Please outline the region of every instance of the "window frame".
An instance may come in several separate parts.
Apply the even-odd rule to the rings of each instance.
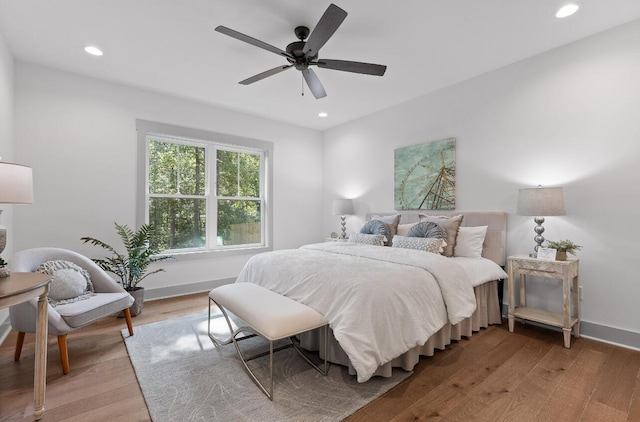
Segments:
[[[136,220],[138,226],[148,222],[149,200],[149,181],[147,176],[149,171],[148,138],[153,136],[159,140],[181,144],[208,147],[205,171],[207,180],[206,187],[207,208],[206,243],[204,248],[172,249],[164,251],[159,255],[172,255],[187,258],[198,258],[210,255],[236,255],[261,252],[273,250],[272,242],[273,224],[273,168],[272,164],[273,150],[273,143],[266,141],[225,134],[204,130],[137,119],[136,125],[138,144],[138,156]],[[210,160],[215,159],[218,149],[243,153],[256,153],[262,156],[260,172],[261,214],[261,236],[264,243],[252,244],[217,246],[217,213],[218,199],[226,197],[217,197],[215,174],[209,164]],[[209,224],[210,216],[215,217],[216,225]],[[246,198],[253,201],[257,198]]]

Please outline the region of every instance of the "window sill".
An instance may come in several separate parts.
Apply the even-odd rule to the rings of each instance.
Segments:
[[[253,255],[274,250],[269,246],[259,246],[261,247],[256,247],[220,249],[213,249],[191,250],[170,252],[172,251],[166,251],[156,255],[157,257],[172,256],[181,261],[205,259],[217,258],[251,254]]]

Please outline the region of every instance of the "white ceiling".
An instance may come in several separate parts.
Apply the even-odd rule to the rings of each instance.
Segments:
[[[268,0],[0,0],[0,31],[16,59],[222,107],[314,129],[323,130],[408,100],[621,24],[640,18],[640,0],[576,0],[581,7],[577,14],[559,21],[553,14],[567,0],[405,0],[401,1],[363,0],[335,0],[336,4],[348,12],[346,20],[320,52],[320,58],[351,60],[388,65],[386,75],[379,77],[314,68],[327,91],[328,97],[316,100],[305,85],[305,95],[301,97],[302,73],[292,69],[247,86],[239,85],[238,81],[285,63],[285,58],[213,31],[216,26],[223,25],[283,49],[296,39],[292,29],[303,24],[312,30],[331,1]],[[89,44],[99,46],[106,53],[101,57],[88,56],[82,49]],[[329,113],[325,119],[316,116],[321,110]]]

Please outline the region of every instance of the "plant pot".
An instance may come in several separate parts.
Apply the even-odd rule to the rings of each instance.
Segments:
[[[133,290],[127,292],[134,298],[134,302],[129,309],[132,317],[136,316],[142,312],[144,300],[144,287],[137,287]],[[124,312],[120,312],[117,317],[124,318]]]
[[[565,251],[557,251],[556,256],[556,260],[559,261],[566,261],[567,259],[567,252]]]

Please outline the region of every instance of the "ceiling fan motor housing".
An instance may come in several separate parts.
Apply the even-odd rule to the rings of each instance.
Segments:
[[[288,44],[285,51],[294,58],[287,57],[287,60],[294,65],[297,70],[303,70],[308,68],[310,62],[317,59],[317,54],[312,57],[305,57],[303,52],[305,44],[304,40],[309,36],[310,31],[308,27],[302,26],[297,26],[294,31],[296,36],[301,40]]]

